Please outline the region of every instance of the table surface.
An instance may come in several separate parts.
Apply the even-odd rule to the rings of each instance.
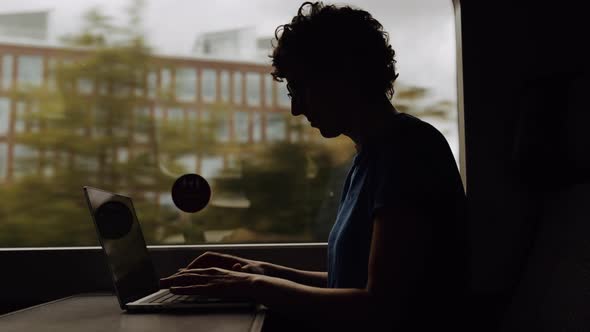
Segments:
[[[213,312],[197,311],[178,313],[127,313],[121,310],[115,296],[108,294],[81,294],[17,311],[0,316],[0,331],[4,332],[23,331],[31,332],[42,331],[58,331],[62,332],[79,331],[89,332],[100,331],[124,332],[133,331],[149,332],[153,331],[186,332],[191,331],[257,332],[261,330],[265,312],[250,310],[244,311],[218,310]]]

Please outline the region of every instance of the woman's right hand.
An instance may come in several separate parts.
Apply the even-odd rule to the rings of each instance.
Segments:
[[[194,259],[185,269],[208,268],[215,267],[224,269],[254,274],[266,275],[265,268],[268,264],[259,261],[251,260],[231,255],[208,251]]]

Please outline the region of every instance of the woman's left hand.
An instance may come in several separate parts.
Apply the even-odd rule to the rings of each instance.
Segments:
[[[262,277],[252,274],[218,268],[206,268],[202,269],[184,269],[173,275],[165,278],[160,279],[160,288],[169,288],[171,292],[175,294],[208,296],[220,298],[227,297],[252,298],[255,293],[253,287],[255,278]]]

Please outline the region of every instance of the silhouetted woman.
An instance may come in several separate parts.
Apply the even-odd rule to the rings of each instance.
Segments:
[[[464,216],[465,194],[455,160],[445,138],[431,125],[407,114],[398,112],[391,103],[396,76],[394,52],[380,23],[364,10],[342,7],[305,2],[289,24],[281,25],[275,33],[277,40],[272,56],[273,76],[277,81],[286,80],[294,116],[302,115],[328,139],[345,134],[355,142],[357,151],[345,182],[336,220],[329,237],[327,272],[306,271],[217,253],[206,253],[198,257],[183,271],[162,280],[163,287],[170,287],[174,293],[248,297],[266,306],[273,312],[295,321],[309,322],[300,331],[311,330],[311,326],[337,330],[419,331],[450,328],[456,331],[465,312],[463,306],[468,279],[467,227]]]

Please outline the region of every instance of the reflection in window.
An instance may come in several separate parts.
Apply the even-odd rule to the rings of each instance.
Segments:
[[[286,108],[290,108],[291,105],[291,101],[289,96],[288,95],[288,91],[286,87],[286,83],[285,81],[283,82],[277,82],[277,93],[278,105],[281,107]]]
[[[10,89],[12,85],[13,67],[13,57],[14,56],[6,54],[2,56],[2,85],[4,89]]]
[[[204,69],[202,73],[202,94],[204,102],[215,102],[216,86],[216,71],[209,69]]]
[[[286,140],[286,120],[284,115],[279,113],[267,113],[267,124],[266,137],[268,141],[272,142]]]
[[[242,102],[242,74],[239,72],[234,72],[233,75],[234,91],[233,102],[236,104],[241,104]]]
[[[249,126],[248,119],[248,112],[238,111],[234,113],[234,125],[236,138],[235,138],[237,142],[242,143],[248,142],[249,134],[248,130]]]
[[[6,135],[8,134],[10,117],[10,99],[5,97],[0,97],[0,136]]]
[[[150,71],[147,76],[147,84],[148,94],[148,98],[155,98],[156,94],[157,86],[157,73],[153,71]]]
[[[262,117],[260,112],[253,112],[252,115],[253,135],[252,140],[255,142],[260,142],[262,138]]]
[[[176,99],[180,101],[184,101],[189,102],[195,100],[197,77],[196,70],[193,68],[188,67],[184,68],[177,68],[175,77],[176,81]]]
[[[25,102],[19,100],[16,104],[16,115],[15,132],[17,133],[21,133],[25,131],[26,129],[26,106]]]
[[[270,74],[266,74],[265,76],[264,74],[264,80],[265,88],[264,86],[265,92],[265,103],[267,107],[272,107],[272,101],[273,93],[272,89],[273,85],[273,78]]]
[[[250,106],[260,106],[260,83],[261,76],[257,73],[248,72],[246,75],[246,84],[247,104]]]
[[[28,85],[39,86],[42,84],[43,70],[43,60],[41,56],[26,56],[22,55],[17,58],[18,60],[18,81],[20,85]]]
[[[7,168],[8,152],[7,145],[6,143],[0,143],[0,181],[4,180],[5,176],[6,178]]]
[[[210,155],[204,157],[201,162],[201,176],[208,180],[217,177],[220,173],[223,167],[223,157],[215,155],[216,156]]]
[[[229,72],[225,70],[222,70],[220,74],[220,78],[221,90],[220,92],[221,96],[221,100],[224,102],[229,102],[230,84],[230,79]]]

